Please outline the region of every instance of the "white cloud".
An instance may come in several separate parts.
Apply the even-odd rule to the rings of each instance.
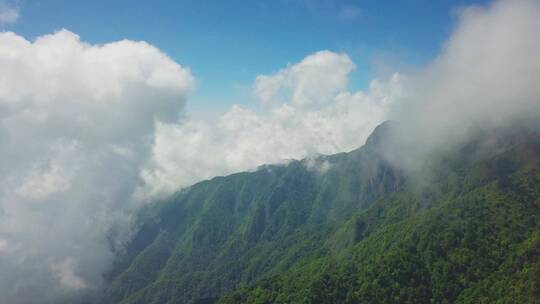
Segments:
[[[346,54],[339,54],[328,51],[320,51],[305,58],[300,62],[289,66],[274,75],[263,75],[257,76],[254,86],[254,93],[264,104],[278,99],[278,101],[286,101],[290,100],[295,106],[314,106],[330,102],[336,93],[340,92],[346,89],[348,82],[348,75],[355,68],[354,64]]]
[[[19,7],[15,4],[4,1],[0,1],[0,24],[11,24],[16,23],[19,18]]]
[[[496,2],[487,7],[470,7],[463,9],[459,16],[459,21],[441,53],[433,62],[412,76],[409,98],[400,103],[393,116],[400,120],[403,133],[400,137],[414,152],[407,161],[413,164],[422,157],[414,153],[448,148],[465,140],[480,128],[495,128],[530,120],[539,120],[540,114],[540,18],[540,2],[535,0],[508,0]],[[402,158],[407,155],[401,147],[398,158]]]
[[[15,193],[23,198],[39,201],[54,193],[61,193],[68,190],[71,185],[71,180],[76,172],[78,166],[71,166],[78,162],[70,159],[72,155],[77,155],[77,144],[73,142],[69,143],[61,141],[52,146],[58,156],[47,162],[36,162],[43,167],[37,167],[30,171],[28,176],[24,178],[24,182],[17,188]],[[63,165],[66,161],[67,159],[71,162]]]
[[[323,51],[308,56],[299,63],[291,65],[274,75],[262,75],[257,77],[254,90],[264,103],[275,96],[275,86],[277,82],[282,95],[290,97],[282,103],[275,101],[269,103],[266,111],[260,113],[235,105],[215,122],[187,120],[177,124],[158,124],[152,165],[145,170],[143,175],[150,193],[169,192],[207,178],[255,168],[265,163],[278,163],[288,159],[298,159],[314,154],[330,154],[354,149],[362,145],[374,127],[386,119],[388,111],[394,100],[403,94],[402,79],[397,73],[386,81],[374,80],[368,92],[350,92],[346,90],[347,78],[354,65],[346,55]]]
[[[44,172],[33,172],[29,178],[16,190],[17,194],[23,197],[37,200],[42,199],[53,193],[57,193],[66,191],[69,189],[71,176],[65,172],[63,172],[64,168],[53,162]]]
[[[86,288],[87,286],[83,279],[75,274],[76,264],[76,259],[72,257],[66,257],[62,262],[56,263],[51,265],[51,271],[57,275],[59,279],[59,283],[62,288],[69,290],[78,290]]]
[[[328,160],[322,159],[316,155],[312,155],[314,156],[309,156],[304,160],[304,164],[307,169],[317,173],[322,174],[326,173],[332,166],[330,162]]]
[[[151,152],[156,122],[174,123],[183,109],[186,95],[195,82],[189,70],[180,66],[154,47],[146,43],[125,40],[99,45],[92,45],[81,41],[77,35],[64,29],[51,35],[40,36],[34,42],[10,32],[0,33],[0,165],[0,233],[2,257],[0,261],[0,303],[55,303],[71,289],[83,292],[94,288],[98,285],[111,257],[108,235],[111,226],[129,223],[131,211],[138,203],[132,199],[132,194],[142,181],[140,177],[141,166],[148,160]]]

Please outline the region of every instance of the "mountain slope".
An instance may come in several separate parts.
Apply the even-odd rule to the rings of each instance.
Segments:
[[[152,205],[141,214],[141,230],[107,276],[109,285],[104,303],[274,303],[411,303],[493,302],[499,299],[508,302],[534,303],[540,289],[540,135],[537,129],[514,128],[481,133],[468,143],[425,162],[425,166],[407,176],[383,159],[386,141],[396,124],[386,123],[377,128],[362,148],[351,152],[288,163],[282,166],[263,166],[256,171],[215,178],[181,191],[166,201]]]
[[[256,171],[215,178],[195,185],[176,194],[170,200],[151,206],[141,217],[142,228],[132,243],[108,275],[109,287],[104,302],[139,303],[193,303],[202,299],[213,299],[243,283],[250,283],[288,270],[291,266],[324,256],[334,249],[324,245],[330,234],[356,210],[364,209],[383,195],[400,190],[404,181],[402,176],[380,157],[378,140],[392,125],[388,123],[379,127],[369,140],[366,146],[351,152],[300,161],[294,161],[282,166],[263,166]]]
[[[242,288],[224,297],[219,303],[518,303],[538,303],[540,298],[540,133],[525,133],[499,138],[498,149],[478,159],[470,158],[470,146],[453,160],[454,169],[447,163],[439,169],[439,177],[434,183],[418,192],[407,190],[386,196],[355,216],[354,227],[362,229],[361,236],[345,258],[336,255],[323,258],[252,286]]]

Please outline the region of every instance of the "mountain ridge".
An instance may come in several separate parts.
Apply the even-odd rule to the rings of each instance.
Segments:
[[[537,178],[540,137],[534,131],[528,135],[507,136],[501,141],[511,147],[503,147],[501,153],[511,159],[496,160],[491,167],[483,163],[483,156],[477,160],[472,157],[480,141],[462,147],[457,156],[436,161],[440,167],[431,177],[434,186],[418,190],[400,169],[388,162],[382,155],[388,135],[397,123],[389,121],[377,127],[363,146],[350,152],[290,162],[285,165],[267,165],[253,172],[239,173],[202,182],[175,194],[163,203],[149,207],[141,215],[141,228],[124,254],[107,277],[109,284],[103,303],[199,303],[216,301],[221,298],[221,303],[329,303],[320,299],[341,303],[384,302],[384,298],[355,296],[355,292],[362,290],[368,295],[370,290],[347,281],[347,289],[333,281],[327,283],[338,286],[319,298],[311,286],[317,282],[308,276],[328,275],[318,269],[346,269],[345,264],[359,273],[370,267],[347,264],[361,254],[370,260],[384,248],[391,248],[388,244],[376,245],[372,239],[376,234],[383,238],[396,239],[383,231],[392,231],[407,221],[429,215],[430,208],[442,208],[445,200],[460,199],[471,191],[485,191],[483,181],[496,182],[499,176],[506,176],[525,166],[522,160],[511,158],[531,154],[532,179]],[[416,286],[417,290],[409,290],[409,294],[418,296],[414,300],[447,299],[433,291],[433,286],[424,282],[423,287]],[[411,253],[408,258],[426,270],[424,274],[410,273],[422,279],[430,270]],[[296,290],[279,287],[282,292],[277,294],[273,288],[280,280]],[[346,290],[344,297],[327,298],[342,289]],[[538,200],[536,190],[522,192]],[[448,299],[455,301],[454,293],[448,293]],[[512,145],[519,147],[518,152],[512,152]],[[258,290],[262,293],[254,296],[253,290]],[[529,136],[531,140],[519,139]],[[299,291],[306,293],[298,297]]]

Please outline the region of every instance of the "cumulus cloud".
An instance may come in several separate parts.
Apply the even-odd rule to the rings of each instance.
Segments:
[[[19,8],[16,4],[5,1],[0,1],[0,24],[12,24],[16,22],[19,18]]]
[[[253,91],[269,107],[261,113],[236,105],[214,122],[186,120],[178,124],[158,124],[152,166],[146,169],[143,174],[147,187],[151,193],[168,192],[207,178],[255,168],[266,163],[279,163],[289,159],[297,159],[316,154],[330,154],[354,149],[362,145],[373,128],[387,118],[388,108],[403,94],[402,79],[397,73],[388,79],[372,81],[367,92],[350,92],[346,90],[349,72],[355,67],[348,55],[322,51],[308,56],[298,63],[289,66],[273,75],[261,75],[256,78]],[[285,99],[278,99],[279,94]]]
[[[273,75],[261,75],[257,76],[254,86],[254,93],[264,104],[273,101],[290,101],[296,106],[304,106],[317,105],[330,102],[336,93],[344,91],[348,83],[348,76],[355,66],[351,59],[345,54],[339,54],[328,51],[320,51],[305,58],[300,62],[286,68]]]
[[[125,40],[99,45],[86,44],[75,34],[65,29],[53,34],[39,37],[34,42],[10,32],[0,33],[0,136],[0,293],[0,303],[55,303],[66,296],[74,297],[98,287],[102,273],[107,267],[112,254],[109,231],[111,227],[129,225],[131,212],[138,205],[131,195],[141,183],[140,170],[151,154],[156,123],[174,123],[183,109],[186,95],[193,85],[194,80],[189,70],[180,66],[154,47],[146,43]]]

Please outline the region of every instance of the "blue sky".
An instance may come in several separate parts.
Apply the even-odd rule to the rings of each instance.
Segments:
[[[221,112],[233,103],[244,104],[253,103],[250,92],[252,84],[257,74],[270,74],[319,50],[328,50],[347,53],[357,65],[350,84],[352,88],[365,88],[371,78],[386,67],[399,68],[421,65],[433,58],[452,29],[455,10],[464,5],[487,2],[483,1],[443,0],[437,1],[404,0],[400,1],[332,1],[328,0],[218,1],[201,0],[187,1],[137,1],[119,0],[115,1],[19,0],[20,18],[15,24],[3,25],[5,30],[11,30],[30,39],[64,28],[79,34],[82,40],[94,43],[103,43],[121,39],[144,40],[158,47],[182,65],[190,67],[198,81],[197,90],[190,99],[188,109],[192,112]]]

